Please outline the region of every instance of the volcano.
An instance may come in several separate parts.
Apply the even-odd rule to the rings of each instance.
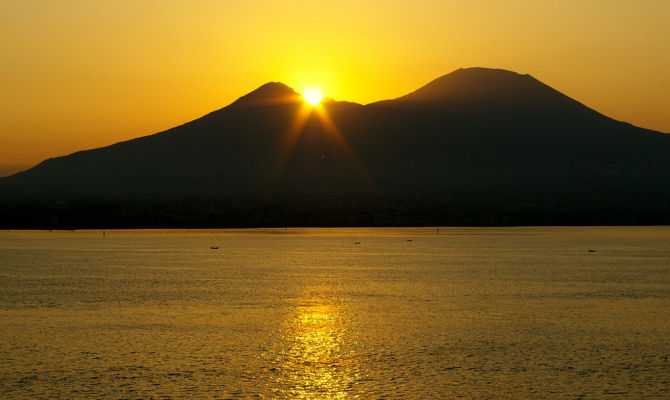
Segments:
[[[0,228],[114,228],[298,226],[361,226],[670,224],[670,136],[610,119],[529,76],[498,69],[468,68],[449,73],[402,97],[364,105],[325,99],[319,107],[310,108],[293,89],[280,83],[268,83],[223,108],[188,123],[162,132],[108,146],[47,160],[26,171],[0,179]]]

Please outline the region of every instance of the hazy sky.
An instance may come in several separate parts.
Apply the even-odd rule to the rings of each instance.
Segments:
[[[300,92],[305,85],[320,86],[328,97],[363,103],[401,96],[442,75],[461,67],[479,66],[508,69],[529,74],[605,115],[644,127],[670,132],[670,0],[600,0],[364,1],[192,1],[92,0],[69,1],[0,0],[0,164],[34,164],[44,159],[153,133],[189,121],[221,107],[268,81],[282,81]]]

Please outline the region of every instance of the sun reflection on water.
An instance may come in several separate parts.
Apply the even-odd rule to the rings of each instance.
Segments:
[[[357,376],[353,350],[347,350],[346,339],[347,331],[343,316],[338,308],[332,305],[301,306],[285,324],[283,334],[287,346],[280,354],[276,361],[278,374],[276,394],[283,398],[308,399],[343,399],[347,397]]]

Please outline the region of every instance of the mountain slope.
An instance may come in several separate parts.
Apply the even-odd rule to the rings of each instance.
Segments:
[[[450,73],[405,96],[364,106],[353,103],[325,101],[320,109],[308,110],[296,92],[281,83],[268,83],[231,104],[194,121],[154,135],[49,160],[28,171],[0,180],[5,227],[74,226],[78,227],[121,226],[370,225],[644,223],[670,223],[670,156],[670,136],[611,120],[529,76],[502,70],[471,68]]]

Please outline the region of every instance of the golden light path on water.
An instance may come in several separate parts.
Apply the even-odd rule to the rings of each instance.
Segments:
[[[289,315],[282,327],[281,336],[285,346],[275,360],[276,386],[273,391],[278,398],[309,399],[321,399],[326,400],[347,398],[355,382],[359,378],[355,352],[347,341],[354,335],[338,305],[313,299],[307,299]]]

